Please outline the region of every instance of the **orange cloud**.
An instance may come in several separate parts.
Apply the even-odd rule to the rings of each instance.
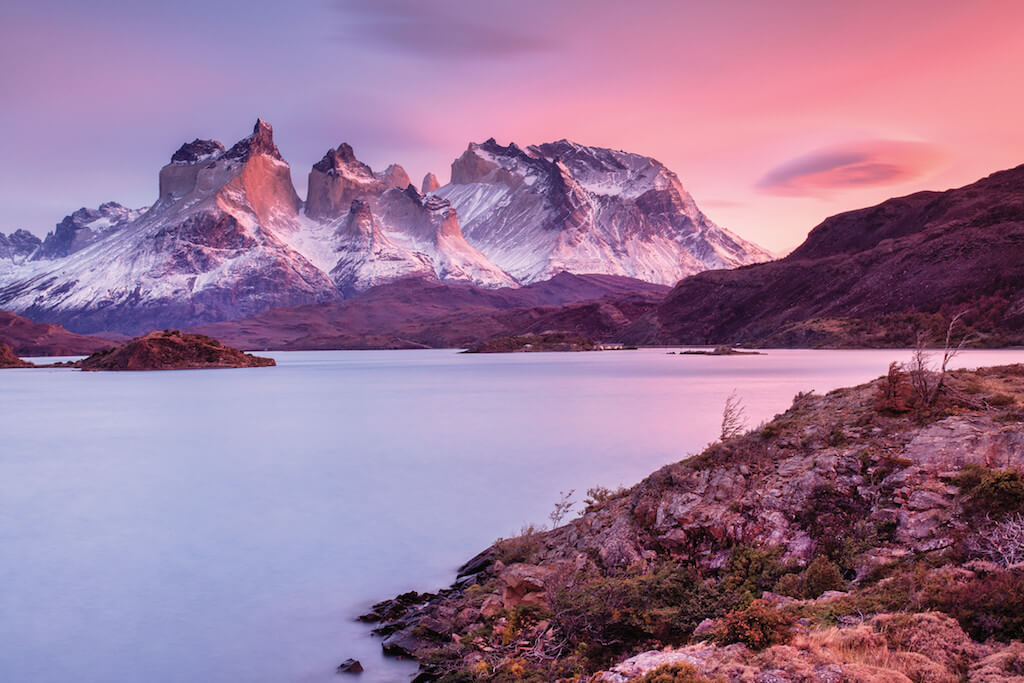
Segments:
[[[822,197],[836,191],[869,187],[897,185],[919,178],[937,169],[942,160],[942,155],[938,147],[929,143],[921,142],[886,140],[875,140],[848,143],[814,151],[786,162],[770,170],[757,184],[758,189],[768,193],[793,196]]]

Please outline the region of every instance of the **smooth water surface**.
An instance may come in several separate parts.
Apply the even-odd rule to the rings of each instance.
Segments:
[[[84,373],[65,369],[0,371],[0,680],[16,682],[325,682],[338,680],[332,669],[347,656],[363,660],[362,682],[407,680],[414,667],[382,658],[378,641],[352,619],[373,602],[409,589],[428,590],[450,584],[457,566],[500,536],[512,535],[526,522],[544,522],[560,492],[634,483],[660,466],[697,452],[717,435],[723,402],[733,389],[742,397],[751,426],[787,408],[794,393],[857,384],[884,373],[890,360],[907,360],[908,351],[771,351],[759,356],[713,357],[668,355],[662,350],[570,354],[461,355],[453,351],[312,352],[273,353],[277,368],[153,373]],[[961,353],[957,367],[1024,361],[1021,351]]]

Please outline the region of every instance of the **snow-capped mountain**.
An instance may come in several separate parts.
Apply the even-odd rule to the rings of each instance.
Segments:
[[[0,307],[42,321],[61,323],[75,332],[117,331],[129,333],[241,318],[278,306],[295,306],[347,297],[383,283],[411,277],[496,289],[541,281],[564,271],[619,275],[670,285],[689,273],[765,260],[768,254],[708,221],[671,171],[650,158],[561,141],[522,150],[514,145],[474,144],[452,164],[452,182],[442,187],[429,172],[417,190],[402,167],[394,163],[378,173],[357,158],[347,143],[331,149],[309,171],[306,202],[295,193],[289,166],[276,147],[270,125],[258,119],[252,134],[229,148],[214,140],[197,139],[182,145],[159,172],[159,198],[147,209],[130,209],[113,202],[71,213],[43,241],[24,230],[0,237]]]
[[[31,258],[38,260],[59,258],[68,256],[103,238],[119,230],[143,214],[145,209],[130,209],[115,202],[108,202],[100,205],[97,209],[81,208],[65,218],[47,235],[40,248]]]
[[[182,146],[160,173],[160,198],[134,221],[110,223],[105,231],[76,246],[72,228],[66,256],[55,250],[57,258],[32,260],[15,269],[0,290],[0,307],[38,319],[61,323],[79,332],[115,330],[133,333],[161,327],[235,318],[278,306],[329,300],[338,296],[331,280],[277,235],[297,225],[300,203],[291,183],[289,168],[274,144],[270,125],[258,120],[252,135],[227,150],[218,142],[200,139]],[[56,238],[42,243],[66,244]]]
[[[343,143],[329,151],[310,171],[305,214],[308,219],[303,230],[291,237],[293,246],[307,253],[318,252],[316,259],[345,295],[403,277],[420,276],[447,282],[463,282],[489,288],[518,286],[514,280],[465,241],[455,212],[447,201],[437,197],[425,197],[412,186],[404,169],[394,163],[380,174],[356,158],[350,145]]]
[[[560,272],[617,274],[670,285],[687,276],[707,269],[730,268],[771,259],[769,253],[714,224],[699,210],[674,173],[652,158],[614,150],[583,146],[564,140],[521,149],[513,143],[503,147],[491,139],[481,144],[472,143],[452,165],[451,182],[432,193],[449,201],[458,213],[466,240],[522,284],[544,280]]]

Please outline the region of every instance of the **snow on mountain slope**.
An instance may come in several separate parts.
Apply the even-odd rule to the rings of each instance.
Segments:
[[[0,290],[0,308],[55,322],[79,332],[114,330],[135,334],[149,329],[241,317],[275,306],[317,302],[337,297],[337,291],[329,278],[277,235],[297,228],[299,200],[291,184],[289,168],[274,145],[270,126],[260,119],[252,134],[226,151],[219,142],[198,140],[182,146],[160,173],[160,199],[142,215],[105,232],[68,255],[51,260],[34,260],[18,267]]]
[[[104,238],[140,217],[146,209],[130,209],[115,202],[108,202],[100,205],[97,209],[81,208],[66,217],[47,235],[38,251],[31,257],[35,260],[62,258],[80,250],[92,243]]]
[[[674,173],[650,157],[613,150],[583,146],[564,140],[521,149],[513,143],[504,148],[491,139],[481,144],[472,143],[452,165],[451,182],[431,194],[448,200],[459,215],[466,240],[523,284],[544,280],[562,271],[622,275],[670,285],[687,276],[707,269],[728,268],[769,260],[768,252],[714,224],[697,207]]]
[[[356,158],[350,145],[344,143],[329,151],[310,171],[304,222],[301,229],[285,236],[292,246],[309,255],[320,268],[328,272],[339,289],[347,295],[393,280],[414,275],[449,282],[464,282],[490,288],[518,286],[515,280],[467,243],[462,234],[456,214],[447,201],[436,197],[424,198],[408,181],[408,176],[401,167],[393,164],[385,172],[377,173]]]

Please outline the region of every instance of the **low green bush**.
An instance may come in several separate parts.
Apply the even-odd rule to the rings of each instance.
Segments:
[[[998,519],[1012,513],[1024,510],[1024,474],[1017,470],[1012,469],[1002,470],[990,468],[975,464],[967,464],[951,482],[960,488],[961,503],[965,513],[970,518],[990,517]]]

